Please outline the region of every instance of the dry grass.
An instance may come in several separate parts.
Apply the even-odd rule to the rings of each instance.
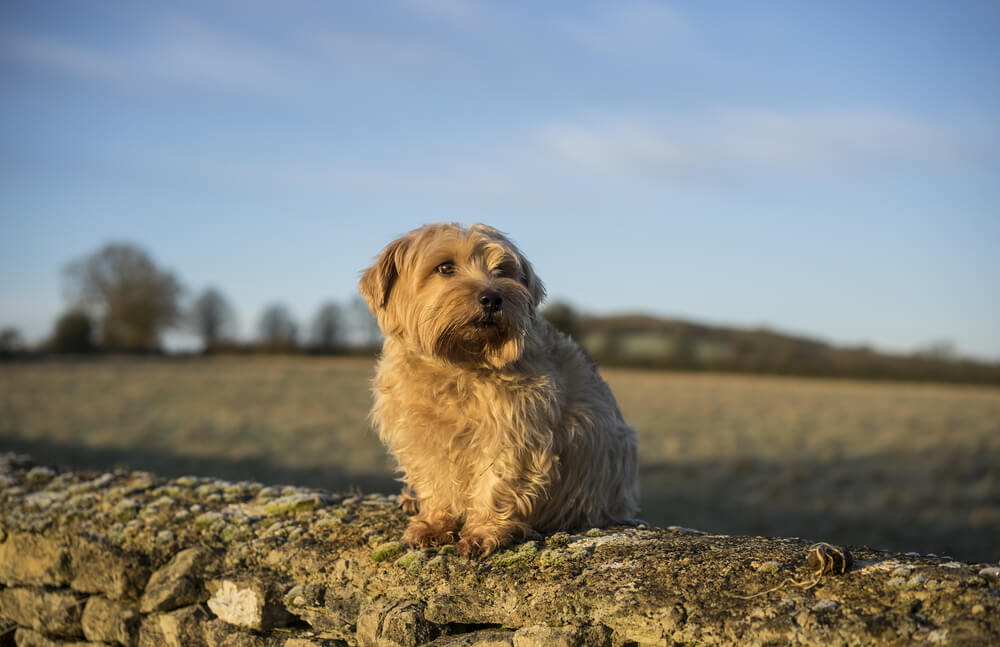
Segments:
[[[995,560],[1000,553],[1000,394],[997,389],[944,386],[606,370],[627,419],[640,431],[645,517],[654,523],[682,525],[729,533],[784,535]],[[27,451],[43,461],[101,469],[122,465],[168,474],[201,473],[236,479],[299,483],[333,488],[392,489],[391,464],[366,424],[371,361],[353,359],[279,358],[221,358],[208,360],[123,359],[0,364],[0,449]]]

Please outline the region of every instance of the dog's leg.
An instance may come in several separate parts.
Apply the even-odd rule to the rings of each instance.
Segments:
[[[530,522],[536,507],[551,483],[555,460],[547,449],[540,449],[525,456],[499,456],[480,480],[474,494],[471,498],[472,504],[466,511],[457,549],[459,553],[468,556],[488,555],[524,536],[531,528]]]
[[[428,511],[424,508],[412,518],[403,536],[403,541],[417,548],[427,548],[455,543],[458,539],[459,525],[457,519],[444,511]]]
[[[461,530],[461,538],[456,547],[458,552],[464,556],[471,557],[488,555],[511,543],[516,539],[524,535],[525,531],[529,528],[527,524],[509,519],[503,519],[491,513],[475,513],[468,516]]]
[[[545,481],[543,476],[523,471],[517,479],[507,479],[496,476],[483,482],[483,488],[476,500],[481,503],[466,512],[457,549],[460,554],[471,557],[491,554],[521,537],[531,528],[527,522]]]

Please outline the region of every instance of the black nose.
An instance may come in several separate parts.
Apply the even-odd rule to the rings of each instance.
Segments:
[[[502,298],[499,293],[492,291],[482,293],[479,297],[479,302],[485,312],[490,313],[498,312],[501,308],[502,304]]]

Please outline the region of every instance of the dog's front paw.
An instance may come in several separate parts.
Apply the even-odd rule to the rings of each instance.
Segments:
[[[454,524],[442,523],[433,523],[419,519],[412,519],[403,536],[403,541],[414,547],[424,549],[454,543],[458,538],[457,528]]]
[[[494,538],[482,537],[463,537],[456,545],[457,552],[462,556],[472,558],[482,556],[486,556],[498,549],[500,545],[499,541]]]
[[[461,533],[461,539],[456,546],[458,553],[467,557],[486,556],[512,542],[519,531],[519,526],[515,525],[508,526],[504,525],[492,525],[477,527],[471,527],[467,523]]]

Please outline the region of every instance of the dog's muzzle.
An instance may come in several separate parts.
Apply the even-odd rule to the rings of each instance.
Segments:
[[[480,294],[478,301],[484,312],[491,315],[500,311],[502,307],[502,297],[497,291],[487,291]]]

